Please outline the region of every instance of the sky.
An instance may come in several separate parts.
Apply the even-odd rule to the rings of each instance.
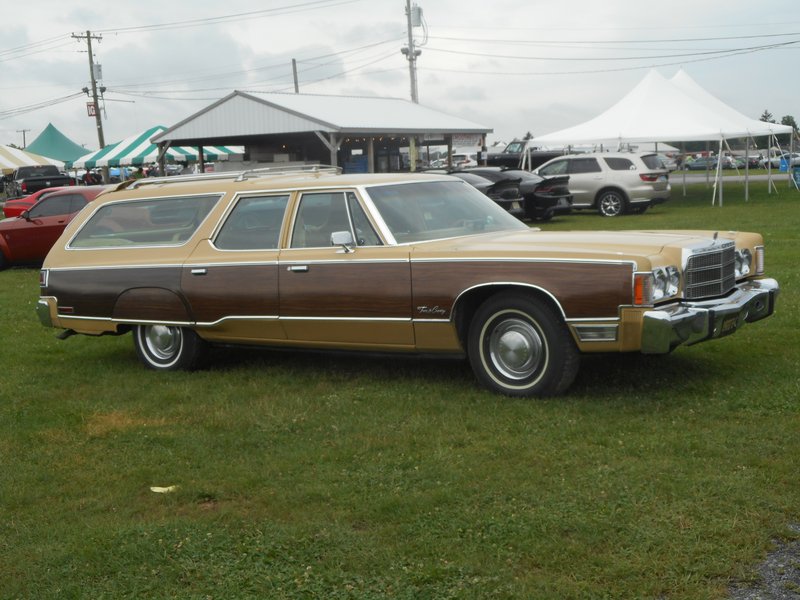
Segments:
[[[30,144],[50,122],[87,151],[98,149],[97,123],[86,114],[89,98],[81,89],[90,85],[86,32],[91,32],[94,61],[102,66],[102,128],[107,145],[155,125],[171,126],[234,91],[293,93],[292,59],[296,60],[300,93],[410,98],[409,64],[400,50],[409,43],[405,0],[139,0],[134,3],[109,3],[84,0],[38,0],[32,1],[0,0],[4,23],[0,53],[0,144]],[[800,20],[795,0],[774,0],[764,3],[735,0],[672,0],[655,4],[636,0],[418,0],[423,24],[412,28],[414,44],[422,52],[416,61],[419,103],[493,129],[489,142],[508,142],[529,132],[536,136],[582,123],[615,104],[653,68],[669,79],[680,67],[709,92],[749,117],[758,118],[767,109],[778,123],[785,114],[800,119]]]

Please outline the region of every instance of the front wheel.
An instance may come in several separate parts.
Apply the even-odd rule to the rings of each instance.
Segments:
[[[597,207],[598,211],[602,216],[609,217],[614,217],[623,213],[625,209],[625,199],[620,192],[613,190],[607,190],[602,192],[601,192],[597,199]]]
[[[579,353],[563,321],[550,306],[524,294],[505,293],[493,296],[480,307],[473,317],[468,336],[468,356],[475,375],[483,385],[502,394],[519,397],[556,395],[564,392],[573,382],[579,368]]]
[[[167,371],[178,370],[192,370],[200,367],[207,350],[207,344],[193,330],[180,327],[156,324],[158,325],[136,325],[133,330],[134,344],[138,357],[148,368]]]

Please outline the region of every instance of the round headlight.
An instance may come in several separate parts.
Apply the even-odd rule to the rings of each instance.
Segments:
[[[680,288],[680,274],[678,269],[673,266],[669,266],[666,270],[668,282],[667,294],[671,296],[677,294]]]
[[[735,262],[736,278],[746,276],[750,273],[752,264],[752,253],[748,248],[736,250]]]
[[[662,299],[668,295],[668,290],[669,282],[667,273],[665,269],[657,269],[653,271],[654,279],[654,292],[653,296],[654,300],[658,300]]]

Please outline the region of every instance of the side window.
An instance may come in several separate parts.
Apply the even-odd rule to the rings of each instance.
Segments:
[[[44,199],[37,204],[30,210],[30,218],[37,218],[70,214],[70,206],[71,202],[69,194]]]
[[[568,160],[560,160],[552,163],[540,169],[539,173],[544,176],[562,175],[567,173]]]
[[[277,249],[279,245],[280,231],[289,198],[289,194],[279,196],[261,196],[240,198],[223,225],[214,243],[218,249],[246,250]]]
[[[602,172],[596,158],[577,158],[571,160],[569,172],[573,174],[587,173]]]
[[[604,159],[607,165],[613,170],[620,171],[635,170],[635,166],[631,160],[625,158],[615,157],[606,157]]]
[[[94,213],[78,232],[70,244],[70,248],[132,246],[159,246],[180,245],[187,241],[194,233],[222,195],[208,195],[210,196],[167,197],[118,202],[104,205]]]
[[[331,234],[338,231],[352,231],[347,210],[344,192],[326,192],[322,193],[305,193],[301,198],[294,225],[291,243],[291,248],[303,248],[326,247],[331,246]]]
[[[70,205],[70,213],[74,213],[80,211],[87,203],[87,199],[83,195],[79,194],[70,195],[71,202]]]
[[[368,219],[362,208],[358,202],[354,193],[348,191],[347,200],[349,209],[356,232],[356,242],[358,246],[371,246],[382,245],[381,241]]]

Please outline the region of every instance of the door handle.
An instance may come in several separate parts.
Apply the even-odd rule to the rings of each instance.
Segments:
[[[191,274],[197,276],[202,276],[207,274],[207,269],[205,268],[194,268],[196,269],[191,269]]]
[[[308,272],[309,268],[308,265],[292,265],[287,268],[288,271],[297,273],[301,273]]]

